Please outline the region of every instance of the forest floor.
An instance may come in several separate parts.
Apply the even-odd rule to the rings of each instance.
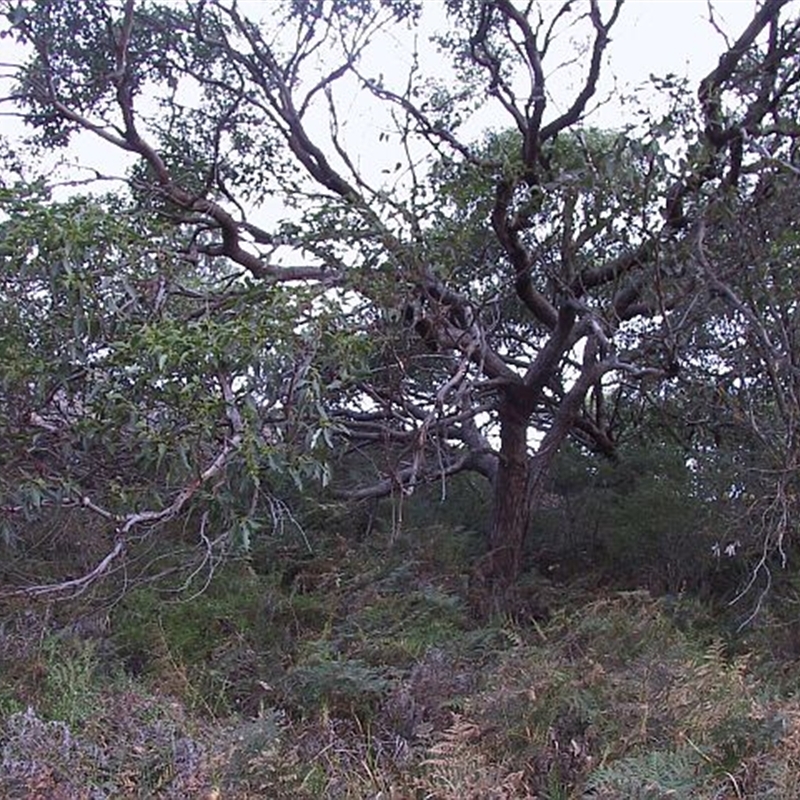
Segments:
[[[51,800],[115,798],[395,798],[539,798],[553,800],[576,798],[800,798],[800,611],[785,601],[776,613],[763,612],[742,631],[718,607],[687,595],[655,597],[645,590],[621,590],[588,576],[565,584],[533,573],[522,579],[504,612],[476,594],[468,571],[474,544],[462,530],[434,526],[368,544],[330,535],[320,550],[284,541],[220,568],[203,592],[176,594],[153,582],[97,607],[84,599],[52,605],[5,603],[0,631],[0,797]]]

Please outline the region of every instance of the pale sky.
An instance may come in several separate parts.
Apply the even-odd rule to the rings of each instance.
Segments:
[[[651,72],[663,74],[671,71],[681,75],[686,74],[698,80],[715,66],[718,57],[725,47],[725,42],[709,23],[708,3],[704,0],[628,0],[623,8],[609,48],[613,65],[620,75],[633,82],[637,81],[637,76]],[[756,5],[752,0],[718,0],[714,3],[715,17],[720,28],[734,40],[745,28],[752,18]]]
[[[708,22],[708,3],[704,0],[627,0],[611,36],[611,42],[607,50],[607,63],[597,95],[598,99],[612,98],[645,82],[651,74],[664,75],[670,72],[691,77],[693,93],[700,78],[714,67],[725,46],[723,38]],[[84,134],[74,140],[70,153],[75,162],[95,166],[103,172],[120,174],[125,159],[123,154],[89,134]],[[756,3],[752,0],[716,0],[714,6],[717,23],[734,40],[751,20]],[[557,112],[559,95],[564,91],[567,101],[574,92],[574,84],[570,93],[569,77],[552,76],[549,86],[552,112]],[[382,50],[388,72],[405,73],[408,55],[390,47]],[[604,127],[613,127],[619,123],[620,111],[612,103],[606,106],[593,118],[594,124]],[[506,127],[510,121],[488,111],[468,127],[469,136],[477,137],[483,125],[492,123]],[[365,116],[355,108],[350,121],[351,130],[363,126],[377,130],[374,115],[368,111]],[[270,17],[263,11],[271,6],[271,0],[240,0],[240,6],[252,11],[252,15]],[[435,56],[423,58],[422,72],[435,66]],[[18,128],[12,121],[3,120],[4,133]],[[580,63],[572,80],[579,81],[585,70]],[[607,11],[611,5],[610,0],[601,0],[601,7]],[[435,4],[442,4],[437,0],[427,0],[427,12]],[[565,39],[564,44],[568,53],[569,42]],[[435,12],[426,16],[440,17]]]

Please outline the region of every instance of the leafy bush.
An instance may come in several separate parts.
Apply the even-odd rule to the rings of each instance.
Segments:
[[[388,552],[372,543],[335,542],[311,555],[278,544],[258,574],[244,563],[220,569],[205,594],[184,605],[154,586],[133,592],[112,611],[111,643],[67,634],[80,628],[50,614],[7,622],[2,631],[0,697],[7,711],[0,730],[0,796],[42,798],[213,797],[216,789],[228,800],[429,796],[443,800],[538,797],[544,800],[616,800],[739,796],[757,799],[800,796],[800,717],[791,676],[776,682],[775,653],[763,645],[768,629],[755,628],[738,642],[708,607],[685,595],[655,599],[646,591],[601,594],[532,575],[518,587],[519,613],[479,622],[468,612],[465,583],[437,561],[436,541],[459,541],[460,532],[434,528],[426,540],[424,530],[408,528]],[[762,662],[746,652],[761,646]]]
[[[608,766],[600,767],[591,774],[585,784],[585,788],[591,798],[613,800],[622,796],[634,800],[671,800],[695,797],[702,784],[702,759],[695,750],[685,747],[677,750],[663,751],[655,750],[617,760]]]
[[[63,721],[70,726],[80,725],[98,713],[102,702],[97,674],[99,667],[95,642],[78,640],[64,642],[51,638],[44,643],[45,670],[44,685],[40,706],[50,719]]]
[[[460,722],[473,728],[472,744],[462,742],[461,757],[472,763],[472,776],[462,776],[463,786],[478,783],[498,764],[507,764],[508,775],[522,769],[527,790],[542,797],[575,797],[590,789],[599,797],[693,797],[741,769],[748,759],[769,745],[769,726],[753,686],[746,660],[730,658],[720,641],[705,646],[676,627],[659,602],[652,601],[642,592],[600,600],[582,610],[557,617],[529,642],[521,635],[516,646],[502,656],[485,689],[466,700]],[[440,733],[433,749],[449,740]]]
[[[385,668],[372,667],[360,660],[339,657],[332,653],[326,641],[311,642],[306,648],[310,653],[288,674],[289,695],[298,709],[306,715],[318,713],[322,709],[334,716],[355,716],[359,718],[369,716],[392,684]]]
[[[602,572],[606,582],[622,589],[646,588],[657,594],[677,594],[686,588],[697,589],[707,583],[707,575],[717,567],[711,553],[714,540],[709,523],[709,505],[696,489],[696,478],[687,464],[686,452],[674,445],[648,443],[623,447],[616,462],[584,454],[573,448],[565,448],[557,459],[552,478],[553,506],[544,510],[538,523],[538,552],[534,554],[557,577],[564,579],[579,577],[588,572]]]
[[[250,704],[260,681],[266,677],[259,669],[261,647],[267,636],[268,617],[264,612],[265,582],[242,565],[235,564],[219,572],[203,594],[189,599],[165,599],[155,587],[143,587],[128,595],[112,615],[112,639],[130,674],[156,678],[159,686],[182,698],[191,705],[213,715],[224,714]]]

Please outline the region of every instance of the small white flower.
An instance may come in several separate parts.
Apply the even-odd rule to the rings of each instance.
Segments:
[[[736,540],[727,544],[724,551],[727,557],[732,558],[736,556],[738,550],[741,546],[741,542],[738,540]]]

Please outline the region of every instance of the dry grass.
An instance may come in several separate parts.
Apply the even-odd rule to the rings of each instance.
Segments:
[[[755,653],[733,653],[721,637],[693,631],[696,610],[652,599],[647,593],[612,593],[559,612],[556,586],[543,584],[540,595],[549,597],[550,618],[476,620],[469,612],[449,575],[439,583],[429,563],[412,569],[327,558],[304,570],[314,581],[282,587],[273,577],[241,579],[211,589],[202,610],[141,602],[122,607],[115,623],[126,641],[150,655],[149,667],[136,677],[121,675],[117,654],[78,637],[58,637],[50,618],[9,617],[0,641],[0,793],[1,797],[76,800],[107,798],[309,799],[432,800],[577,800],[800,797],[800,699],[781,691]]]

